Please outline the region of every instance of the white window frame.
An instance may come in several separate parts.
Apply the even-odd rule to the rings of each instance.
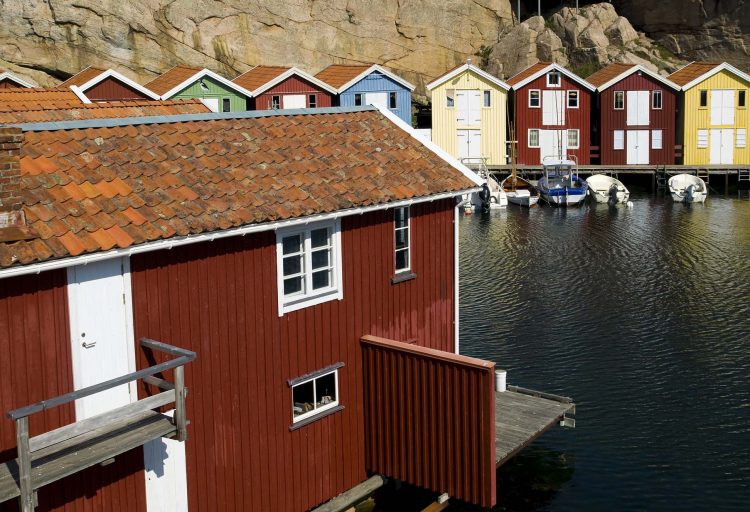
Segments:
[[[656,130],[652,130],[651,139],[651,149],[658,150],[663,150],[663,130],[659,129],[654,129]],[[656,137],[658,133],[658,138]]]
[[[455,89],[446,89],[446,108],[451,108],[451,109],[455,107],[455,103],[456,97]]]
[[[484,90],[483,93],[483,108],[491,108],[492,104],[492,97],[491,90]]]
[[[562,79],[562,74],[560,71],[554,70],[549,72],[548,72],[546,76],[546,81],[547,87],[554,88],[559,88],[561,87]],[[557,76],[557,82],[558,83],[554,84],[550,82],[550,77],[554,75],[554,76]]]
[[[698,149],[704,149],[708,148],[709,144],[709,129],[697,129],[697,139],[696,141]]]
[[[281,95],[272,95],[271,97],[271,101],[270,105],[271,109],[281,109],[281,104],[282,100],[281,99]]]
[[[566,92],[567,98],[567,108],[570,109],[577,109],[579,108],[580,100],[580,92],[577,90],[569,90]],[[575,106],[571,106],[571,100],[572,96],[576,98],[575,102]]]
[[[308,94],[308,108],[317,108],[318,104],[317,98],[317,94]]]
[[[707,109],[710,101],[709,95],[709,91],[707,90],[699,90],[698,92],[699,100],[699,104],[698,108],[701,109]],[[705,104],[701,104],[704,94],[706,100]]]
[[[529,108],[541,108],[541,90],[537,89],[533,89],[529,90],[529,96],[528,98]],[[532,105],[532,93],[536,93],[537,95],[537,100],[538,104],[536,105]]]
[[[625,108],[625,91],[614,91],[613,102],[613,109],[616,110],[624,110]],[[622,106],[618,107],[617,105],[617,101],[618,95],[621,95],[622,99]]]
[[[394,110],[398,109],[398,100],[397,93],[394,91],[390,91],[388,97],[388,101],[389,109]]]
[[[342,264],[341,247],[341,234],[340,219],[332,221],[319,222],[293,228],[279,229],[276,235],[278,315],[282,316],[287,313],[333,300],[343,300]],[[303,273],[306,285],[305,292],[288,296],[284,295],[283,252],[283,239],[286,237],[303,234],[303,252],[304,264]],[[311,253],[310,238],[311,231],[327,227],[331,232],[331,277],[332,283],[328,287],[312,291]]]
[[[339,389],[338,368],[331,371],[319,374],[296,383],[290,387],[292,399],[292,424],[295,424],[321,414],[326,411],[338,407],[340,402],[339,397]],[[317,407],[312,410],[294,417],[294,388],[313,382],[313,405],[317,403],[315,380],[334,374],[335,386],[335,400],[320,407]]]
[[[579,149],[580,147],[580,130],[578,129],[568,129],[566,134],[567,140],[566,139],[568,149]],[[575,133],[576,135],[576,145],[571,145],[570,142],[570,138],[571,132]]]
[[[737,93],[737,108],[740,109],[745,109],[747,106],[747,91],[745,90],[738,90]],[[742,96],[743,102],[743,104],[740,104],[740,96]]]
[[[539,129],[529,129],[528,132],[528,138],[527,142],[529,148],[539,148],[540,146],[540,140],[541,130]],[[536,145],[532,145],[531,138],[532,132],[537,132],[537,143]]]
[[[394,208],[394,264],[395,274],[399,274],[411,271],[411,260],[412,262],[411,253],[411,214],[409,205],[402,207]],[[402,231],[407,230],[407,239],[405,248],[399,249],[396,246],[396,235],[398,231]],[[406,212],[407,220],[406,226],[400,228],[396,227],[396,212],[399,210],[403,210]],[[407,267],[398,269],[397,265],[397,253],[405,250],[407,254]]]
[[[651,106],[652,110],[662,110],[663,108],[663,94],[662,90],[653,90],[651,93]],[[659,99],[659,107],[655,106],[656,98],[658,97]]]
[[[747,131],[745,128],[738,128],[736,131],[736,148],[746,148],[747,142],[746,143]]]
[[[625,150],[625,130],[613,130],[613,149],[618,151]],[[618,142],[618,134],[619,136],[619,145]]]

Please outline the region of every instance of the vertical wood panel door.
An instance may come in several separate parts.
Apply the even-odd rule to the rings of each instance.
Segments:
[[[542,123],[545,125],[563,125],[565,121],[565,99],[564,95],[565,91],[556,91],[544,90],[542,94],[542,111],[543,119]]]
[[[302,109],[306,108],[306,95],[302,94],[296,94],[294,95],[284,95],[282,98],[282,104],[284,109]]]
[[[458,125],[474,126],[481,124],[481,91],[477,90],[457,90],[455,103],[456,113],[456,120]]]
[[[466,158],[481,158],[481,134],[480,130],[458,130],[457,135],[458,159]]]
[[[649,91],[627,91],[626,103],[627,113],[627,125],[632,126],[646,126],[650,124],[650,95]]]
[[[711,125],[733,125],[735,121],[735,90],[713,90],[711,93]]]
[[[649,134],[649,130],[627,130],[627,137],[626,145],[627,153],[627,165],[641,165],[649,163],[649,153],[650,147]]]
[[[373,92],[365,94],[365,103],[371,105],[377,106],[388,109],[388,94],[385,92]]]
[[[734,129],[710,129],[710,164],[733,164],[734,137]]]
[[[540,163],[544,163],[544,158],[555,158],[559,159],[567,157],[567,130],[540,130],[539,140],[540,148]]]
[[[128,259],[118,258],[68,268],[68,289],[73,367],[74,389],[81,389],[128,373],[134,369],[134,349],[132,337],[132,315],[130,293]],[[78,421],[130,403],[132,398],[131,385],[126,384],[76,401],[76,414]]]

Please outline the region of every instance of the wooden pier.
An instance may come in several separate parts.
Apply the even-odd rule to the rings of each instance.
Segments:
[[[508,385],[508,390],[504,392],[496,392],[495,397],[495,452],[496,466],[500,467],[519,452],[552,427],[559,423],[565,426],[575,427],[575,420],[569,416],[575,415],[575,405],[570,398],[534,391]]]

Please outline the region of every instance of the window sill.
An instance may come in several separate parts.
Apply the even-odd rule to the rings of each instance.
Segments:
[[[395,274],[391,279],[391,284],[396,284],[407,281],[415,279],[417,277],[416,273],[409,271],[399,273]]]
[[[323,411],[319,414],[306,418],[289,426],[289,432],[294,431],[300,428],[310,424],[316,421],[340,411],[344,409],[345,406],[339,405],[337,406]]]

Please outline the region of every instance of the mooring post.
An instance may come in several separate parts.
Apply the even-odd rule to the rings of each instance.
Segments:
[[[729,188],[729,170],[725,171],[725,196],[728,196]]]
[[[31,458],[29,442],[29,431],[28,416],[24,416],[16,420],[17,453],[18,457],[18,473],[20,493],[19,502],[19,508],[21,512],[34,512],[34,494],[31,479]]]

